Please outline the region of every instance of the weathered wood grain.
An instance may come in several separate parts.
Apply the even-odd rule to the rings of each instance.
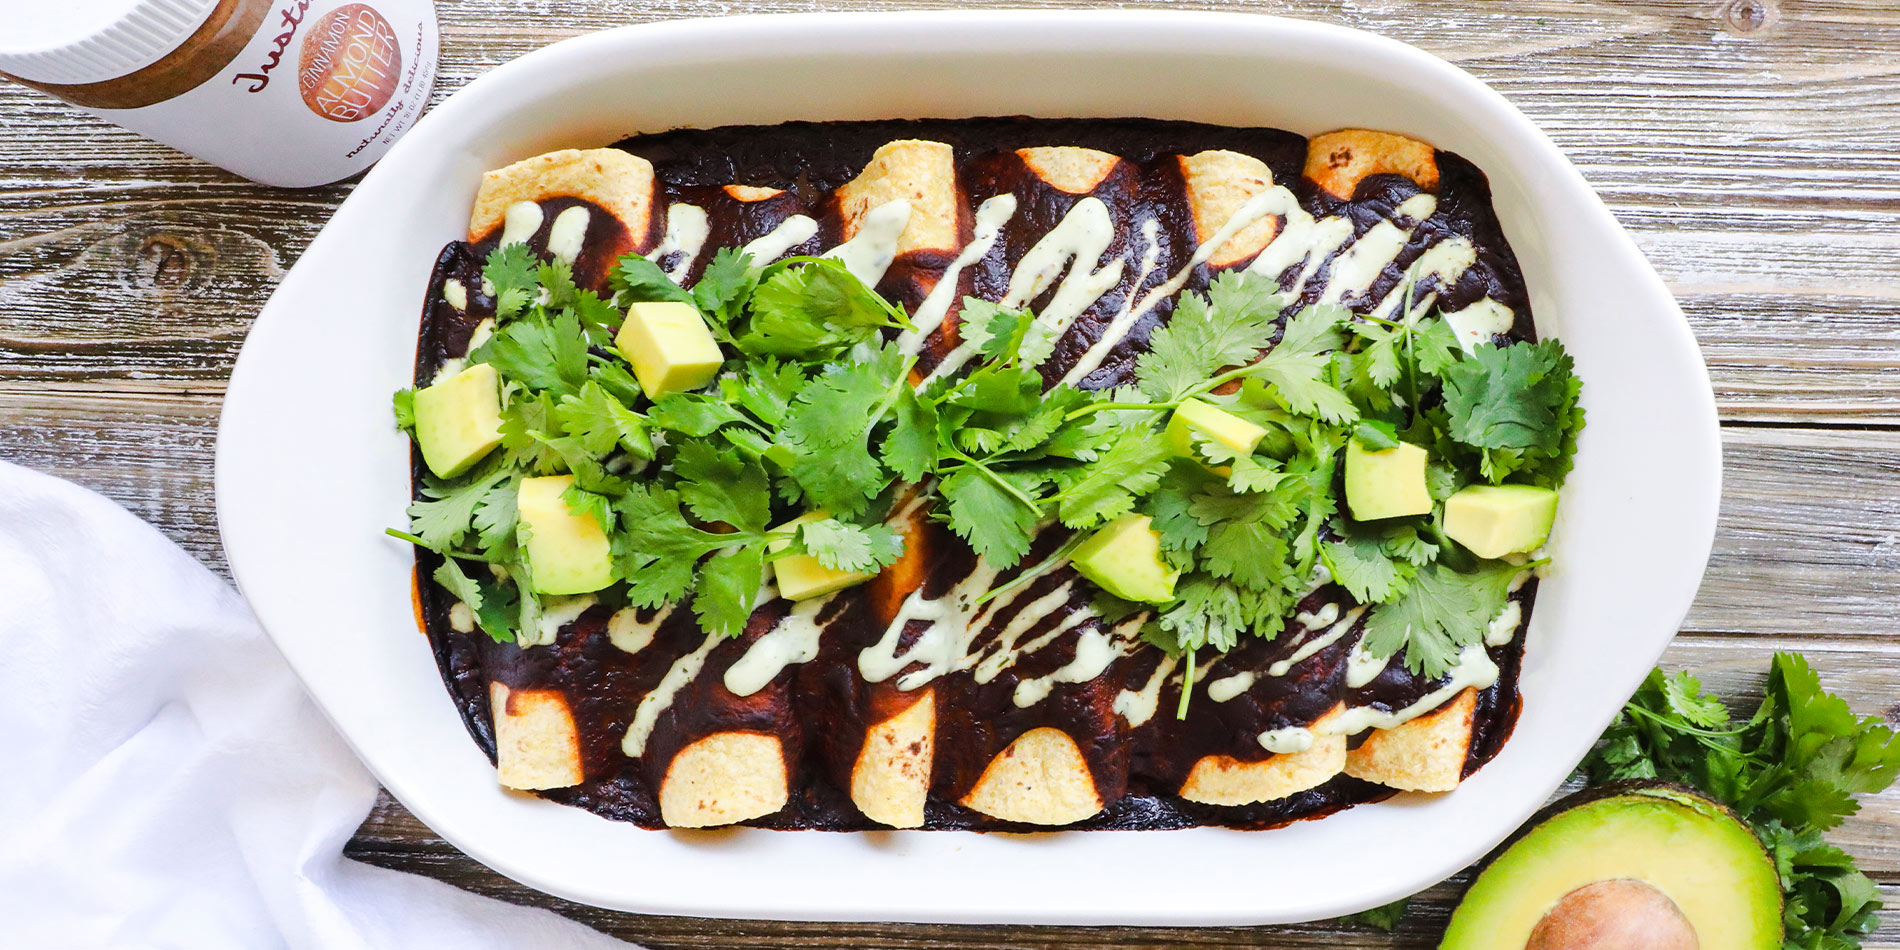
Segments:
[[[1703,590],[1666,664],[1695,668],[1725,692],[1751,689],[1773,649],[1804,650],[1859,710],[1900,717],[1900,8],[1890,0],[1512,0],[1237,0],[1227,3],[1135,0],[1117,6],[1262,11],[1344,23],[1402,39],[1449,58],[1496,87],[1540,124],[1584,172],[1678,296],[1702,344],[1725,422],[1726,488],[1717,546]],[[221,571],[212,494],[212,451],[222,385],[255,311],[350,186],[291,192],[253,186],[13,85],[0,86],[0,456],[104,490]],[[550,907],[604,930],[658,947],[922,947],[1431,946],[1456,893],[1457,880],[1423,894],[1396,937],[1323,925],[1266,929],[1028,928],[758,923],[623,915],[551,900],[477,866],[386,799],[350,847],[362,859],[432,875],[507,900]],[[987,0],[536,0],[439,0],[445,52],[437,99],[489,68],[551,41],[588,30],[682,16],[826,9],[974,8]],[[1838,839],[1881,879],[1889,904],[1900,905],[1900,797],[1889,792],[1842,828]],[[1001,0],[1011,7],[1089,6],[1088,2]],[[1869,944],[1900,948],[1900,931]],[[1900,908],[1888,909],[1889,931],[1900,930]]]
[[[1704,343],[1722,406],[1731,419],[1892,425],[1900,417],[1900,182],[1899,11],[1884,3],[1638,3],[1433,4],[1386,2],[1347,7],[1312,0],[1294,3],[1167,4],[1171,8],[1247,9],[1335,20],[1397,36],[1454,59],[1500,88],[1545,127],[1598,187],[1678,293]],[[294,259],[347,186],[292,193],[251,187],[18,87],[0,85],[0,108],[34,134],[0,134],[0,379],[27,380],[165,379],[210,384],[221,382],[250,315],[283,266]],[[700,13],[806,11],[824,4],[781,2],[736,5],[695,0],[517,5],[465,0],[441,5],[446,56],[438,96],[492,65],[552,40],[589,29]],[[188,334],[169,321],[188,300]],[[890,9],[894,3],[843,3],[838,9]],[[908,6],[966,6],[943,1]]]

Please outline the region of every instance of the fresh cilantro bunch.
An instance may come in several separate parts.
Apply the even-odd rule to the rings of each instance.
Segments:
[[[1855,950],[1877,926],[1876,912],[1882,907],[1875,884],[1857,869],[1851,856],[1826,842],[1823,834],[1860,809],[1855,797],[1883,791],[1900,775],[1900,739],[1877,717],[1856,717],[1842,698],[1825,690],[1808,662],[1798,654],[1776,653],[1770,668],[1764,698],[1748,720],[1733,720],[1727,705],[1686,672],[1669,675],[1653,670],[1581,766],[1593,783],[1623,779],[1661,779],[1691,784],[1724,803],[1753,826],[1774,859],[1784,888],[1786,945],[1791,950]]]
[[[880,342],[879,329],[907,324],[904,317],[833,260],[799,257],[756,270],[743,254],[722,250],[690,291],[675,284],[650,261],[630,254],[613,269],[611,300],[575,287],[567,264],[537,263],[523,245],[494,250],[483,265],[484,291],[497,302],[493,331],[466,359],[495,366],[503,382],[501,449],[467,474],[448,480],[425,475],[409,532],[391,532],[445,556],[434,578],[467,606],[480,627],[498,641],[544,642],[541,598],[529,589],[515,497],[522,477],[566,473],[576,479],[564,498],[572,510],[596,518],[610,539],[620,582],[602,597],[647,607],[688,600],[707,630],[738,635],[755,604],[768,560],[807,553],[837,571],[875,571],[902,554],[901,538],[867,515],[894,477],[874,449],[898,423],[893,413],[913,360]],[[655,300],[686,301],[707,316],[714,335],[750,358],[733,359],[711,389],[648,400],[612,343],[627,304]],[[401,391],[395,398],[399,426],[413,427],[413,392]],[[829,516],[792,526],[783,524],[799,511],[822,509]]]

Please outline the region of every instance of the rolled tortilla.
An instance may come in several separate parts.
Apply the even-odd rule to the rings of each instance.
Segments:
[[[1237,806],[1276,800],[1324,784],[1345,769],[1348,755],[1346,736],[1326,733],[1326,726],[1344,710],[1341,704],[1313,724],[1313,745],[1303,752],[1277,754],[1260,761],[1244,762],[1226,755],[1207,756],[1196,762],[1177,794],[1186,800],[1210,805]]]
[[[699,828],[726,825],[769,815],[783,808],[788,800],[788,780],[782,743],[778,737],[756,733],[731,731],[712,734],[687,745],[672,758],[658,794],[662,819],[671,828]]]
[[[650,162],[615,148],[585,150],[565,149],[541,154],[486,173],[478,190],[468,226],[467,240],[473,243],[485,239],[503,225],[508,207],[522,201],[537,202],[563,197],[582,199],[608,212],[623,226],[627,246],[620,252],[631,250],[646,239],[653,219],[654,175]]]
[[[1064,731],[1050,727],[1037,727],[1022,734],[992,760],[972,789],[960,800],[963,805],[988,816],[1006,821],[1049,826],[1072,824],[1097,814],[1105,806],[1096,789],[1088,763],[1074,740]]]
[[[863,694],[863,709],[896,711],[888,717],[870,724],[850,768],[849,789],[852,801],[867,818],[895,828],[921,827],[934,767],[937,720],[937,689],[928,686],[907,695],[890,682],[871,684],[857,680],[857,687]],[[922,585],[932,561],[931,531],[927,511],[913,488],[898,503],[893,525],[905,536],[905,553],[867,585],[873,619],[879,630],[893,622],[906,599]]]
[[[860,175],[835,190],[845,241],[856,237],[867,214],[876,209],[899,199],[909,201],[911,213],[907,224],[897,237],[895,253],[899,255],[926,250],[954,253],[959,245],[959,204],[952,147],[944,143],[915,140],[897,140],[880,147]]]
[[[1138,625],[1104,626],[1089,608],[1090,595],[1067,568],[1046,573],[991,603],[998,605],[972,644],[982,658],[969,675],[952,677],[941,686],[945,765],[937,792],[985,815],[1004,821],[1050,826],[1069,824],[1092,816],[1125,792],[1133,755],[1115,707]],[[1046,544],[1024,559],[1031,564],[1054,544]]]
[[[1445,706],[1394,728],[1374,731],[1356,748],[1347,753],[1343,771],[1350,776],[1397,789],[1434,792],[1454,790],[1461,781],[1474,730],[1477,690],[1468,687]]]
[[[1082,195],[1094,191],[1115,169],[1122,159],[1112,154],[1092,149],[1068,146],[1021,148],[1015,153],[1034,174],[1058,190],[1071,194]]]
[[[1426,191],[1436,191],[1440,179],[1435,147],[1422,141],[1394,133],[1360,129],[1345,129],[1313,137],[1309,142],[1304,174],[1324,191],[1341,200],[1351,200],[1360,182],[1368,176],[1378,174],[1401,174]]]
[[[775,599],[756,608],[740,636],[728,639],[693,631],[700,646],[675,658],[660,684],[642,698],[642,706],[653,700],[656,710],[639,754],[643,771],[656,790],[663,820],[671,827],[709,827],[764,817],[782,809],[787,801],[793,764],[803,753],[805,730],[800,711],[795,707],[794,668],[788,665],[772,671],[768,680],[739,687],[749,691],[740,696],[727,688],[727,673],[761,641],[789,621],[788,603]]]
[[[913,828],[923,826],[933,763],[936,722],[935,690],[926,688],[907,709],[876,724],[868,730],[850,774],[850,795],[854,804],[871,820],[896,828]]]
[[[1178,158],[1197,245],[1211,240],[1249,200],[1274,186],[1272,173],[1265,163],[1254,157],[1230,151],[1212,150]],[[1207,266],[1214,269],[1226,268],[1251,260],[1274,239],[1284,221],[1278,216],[1268,215],[1242,228],[1208,258]]]
[[[574,719],[564,694],[557,690],[514,690],[497,680],[490,684],[490,702],[496,742],[498,780],[506,787],[523,790],[553,789],[575,785],[583,780],[580,744]]]

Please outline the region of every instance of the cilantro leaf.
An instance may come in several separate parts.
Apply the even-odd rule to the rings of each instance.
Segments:
[[[504,324],[522,312],[535,298],[539,289],[536,258],[525,244],[518,243],[499,247],[490,252],[482,267],[482,273],[496,300],[496,324]]]
[[[751,256],[738,249],[727,247],[716,251],[692,289],[693,301],[702,312],[714,316],[716,324],[722,326],[737,318],[756,287],[757,273],[752,266]]]
[[[756,545],[723,549],[710,558],[701,569],[693,600],[695,613],[705,630],[723,637],[736,637],[742,633],[754,607],[763,579],[762,549]]]
[[[1022,487],[1011,483],[1010,475],[988,473],[977,463],[969,463],[955,470],[939,483],[938,490],[946,501],[951,529],[971,545],[976,552],[998,568],[1006,568],[1018,562],[1029,549],[1039,517],[1039,510],[1019,497]],[[999,482],[1011,485],[1008,490]]]
[[[833,365],[805,386],[791,405],[779,436],[794,455],[788,473],[811,504],[847,516],[860,512],[888,481],[887,472],[869,450],[869,437],[897,399],[899,388],[908,388],[904,374],[909,364],[891,359],[896,351],[885,349],[873,358],[841,366]]]
[[[1508,595],[1508,585],[1523,568],[1504,562],[1495,562],[1470,573],[1460,573],[1436,563],[1419,568],[1410,585],[1399,598],[1372,611],[1365,625],[1364,646],[1374,656],[1392,656],[1403,650],[1406,669],[1431,679],[1445,675],[1456,661],[1461,648],[1482,642],[1486,627],[1502,607]]]
[[[1583,769],[1595,782],[1628,777],[1655,778],[1692,784],[1727,805],[1752,825],[1775,862],[1784,895],[1784,945],[1809,950],[1854,950],[1878,925],[1879,891],[1846,853],[1826,842],[1822,833],[1859,808],[1855,796],[1885,791],[1900,769],[1900,741],[1880,718],[1855,716],[1842,698],[1826,691],[1804,657],[1778,652],[1771,663],[1765,695],[1753,716],[1739,723],[1730,718],[1723,703],[1689,674],[1652,671],[1586,758]]]
[[[770,491],[765,472],[756,465],[748,463],[734,450],[721,450],[706,442],[689,442],[678,449],[672,465],[680,478],[678,489],[681,499],[696,517],[705,522],[722,523],[743,532],[756,534],[764,531],[770,518]]]
[[[722,381],[722,392],[725,398],[742,406],[768,425],[777,426],[783,422],[795,397],[808,381],[805,369],[798,363],[767,357],[749,363],[738,376]]]
[[[672,393],[658,400],[648,409],[647,420],[653,426],[697,438],[708,436],[726,424],[746,422],[745,417],[729,402],[721,397],[699,393]]]
[[[1409,582],[1411,571],[1410,565],[1390,559],[1375,539],[1347,538],[1340,541],[1323,544],[1320,549],[1324,563],[1336,582],[1343,586],[1359,602],[1369,604],[1386,602],[1403,592]]]
[[[862,525],[830,518],[805,523],[799,527],[798,538],[806,551],[824,566],[833,570],[853,572],[874,572],[895,562],[904,552],[904,539],[898,532],[884,524]]]
[[[392,406],[396,423],[399,430],[407,432],[413,431],[416,423],[414,408],[414,402],[415,390],[406,388],[395,391],[392,395]]]
[[[682,512],[679,493],[651,483],[636,483],[613,503],[620,529],[612,537],[618,573],[628,581],[628,600],[636,606],[657,607],[680,600],[693,588],[698,560],[706,554],[735,543],[734,537],[706,531],[691,524]]]
[[[513,642],[516,638],[516,613],[519,607],[512,587],[498,584],[491,585],[469,577],[455,558],[448,556],[432,575],[433,579],[452,595],[465,604],[474,616],[477,625],[497,643]]]
[[[881,327],[907,325],[908,318],[868,288],[834,259],[794,258],[786,266],[776,265],[751,294],[748,318],[734,336],[735,345],[746,354],[810,357],[832,355],[855,343],[867,340]]]
[[[1133,509],[1136,498],[1153,490],[1170,464],[1171,450],[1148,423],[1125,429],[1097,459],[1060,476],[1061,489],[1054,498],[1061,521],[1070,528],[1086,528],[1117,517]]]
[[[554,416],[567,436],[578,439],[585,451],[598,456],[607,454],[619,447],[639,458],[651,458],[653,453],[652,444],[642,417],[624,405],[597,382],[589,380],[578,393],[562,396],[554,411]]]
[[[1284,301],[1274,291],[1278,284],[1242,272],[1224,271],[1215,277],[1205,297],[1191,293],[1182,295],[1167,325],[1149,335],[1149,350],[1137,360],[1136,373],[1141,391],[1156,401],[1175,401],[1189,394],[1224,367],[1245,363],[1266,347]]]
[[[408,507],[412,530],[430,549],[445,551],[460,545],[469,532],[476,510],[492,487],[507,477],[506,468],[490,465],[460,485],[425,474],[420,492],[425,498],[412,503]]]
[[[1339,328],[1347,312],[1337,307],[1317,306],[1306,309],[1288,319],[1280,341],[1264,356],[1247,368],[1247,375],[1268,384],[1290,410],[1301,415],[1317,417],[1334,424],[1350,423],[1358,418],[1357,408],[1329,377],[1333,359],[1329,354],[1344,342]]]
[[[508,324],[498,331],[472,355],[477,361],[491,363],[505,377],[535,390],[546,390],[564,394],[578,391],[587,381],[588,343],[573,311],[563,311],[551,317],[539,318],[531,316]]]
[[[907,388],[899,393],[894,408],[895,424],[886,436],[881,448],[883,462],[907,481],[918,482],[936,465],[940,458],[937,440],[938,416],[936,404],[918,399],[915,392]]]
[[[964,297],[961,304],[958,331],[962,341],[988,360],[1006,360],[1014,355],[1014,348],[1021,343],[1020,334],[1032,319],[1025,311],[1006,309],[995,303],[974,297]]]
[[[1445,382],[1445,402],[1450,413],[1451,435],[1460,441],[1478,448],[1556,449],[1560,435],[1556,413],[1563,401],[1562,381],[1568,376],[1568,355],[1546,344],[1498,347],[1486,344],[1475,347],[1471,355],[1447,371]]]
[[[658,264],[638,254],[629,254],[620,258],[609,274],[609,286],[614,292],[617,299],[626,303],[671,301],[697,305],[695,297],[675,283]]]

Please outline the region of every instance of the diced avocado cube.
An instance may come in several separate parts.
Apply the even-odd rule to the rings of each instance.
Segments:
[[[523,478],[517,494],[518,519],[528,527],[529,537],[525,547],[534,592],[559,595],[593,592],[609,586],[615,579],[610,544],[601,524],[590,514],[572,512],[563,496],[575,479],[570,475]]]
[[[1222,409],[1196,399],[1187,399],[1174,410],[1167,427],[1166,436],[1175,455],[1191,458],[1200,458],[1194,447],[1195,434],[1225,446],[1242,455],[1251,454],[1267,432],[1265,428]]]
[[[872,579],[876,573],[838,571],[825,566],[811,555],[792,555],[772,562],[780,595],[790,601],[800,601],[825,595]],[[819,510],[810,512],[779,526],[779,530],[790,529],[829,517],[829,512]],[[780,551],[789,546],[789,541],[777,541],[768,545],[768,553]]]
[[[1126,600],[1151,603],[1165,603],[1172,600],[1179,572],[1162,559],[1159,533],[1152,528],[1149,515],[1128,514],[1103,526],[1076,548],[1070,559],[1077,571],[1113,595]]]
[[[1445,502],[1445,533],[1481,558],[1496,558],[1509,554],[1533,551],[1547,539],[1555,517],[1558,493],[1550,489],[1527,485],[1477,486],[1465,487]]]
[[[631,364],[636,378],[649,397],[656,400],[670,394],[697,389],[706,385],[716,376],[724,360],[723,353],[699,312],[688,304],[676,301],[635,302],[628,307],[625,322],[615,338],[616,346]]]
[[[1355,519],[1363,521],[1427,514],[1432,511],[1432,501],[1426,482],[1427,451],[1419,446],[1401,442],[1395,448],[1377,451],[1367,450],[1356,439],[1347,441],[1345,485],[1348,504]]]
[[[476,364],[415,392],[414,403],[416,439],[428,468],[438,477],[447,478],[462,474],[496,447],[500,441],[501,412],[499,374],[491,364]]]

